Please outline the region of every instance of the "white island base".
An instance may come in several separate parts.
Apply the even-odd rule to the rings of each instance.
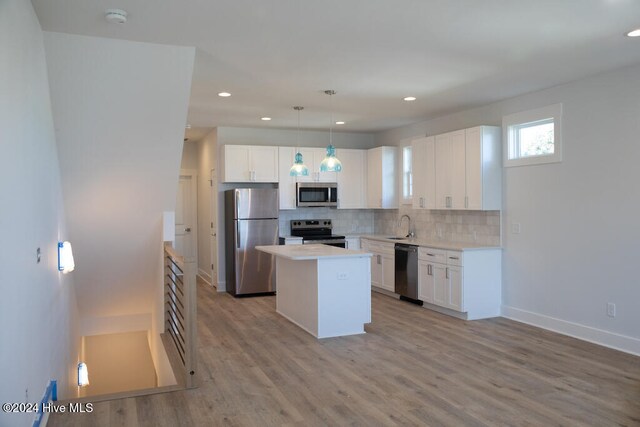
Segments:
[[[256,249],[276,255],[276,276],[277,280],[276,303],[277,312],[317,338],[325,338],[365,333],[364,325],[371,322],[371,306],[370,253],[339,248],[323,245],[297,245],[293,246],[258,246]]]

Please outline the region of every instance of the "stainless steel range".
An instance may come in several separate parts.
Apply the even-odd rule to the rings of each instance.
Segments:
[[[323,219],[321,220],[291,220],[290,223],[292,236],[301,237],[303,238],[303,244],[323,244],[345,248],[346,244],[345,236],[332,235],[332,223],[330,219]]]

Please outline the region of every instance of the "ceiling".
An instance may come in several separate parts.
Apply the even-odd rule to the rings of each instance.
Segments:
[[[166,44],[196,46],[197,53],[188,118],[193,130],[222,126],[295,128],[298,116],[291,106],[302,105],[301,126],[308,129],[327,129],[331,118],[347,122],[337,128],[342,131],[374,132],[389,129],[566,82],[570,80],[640,62],[640,40],[623,36],[627,31],[640,26],[640,1],[632,0],[328,0],[163,0],[157,3],[140,0],[32,0],[43,30]],[[129,14],[126,25],[110,24],[104,20],[105,8],[124,8]],[[222,90],[233,94],[228,99],[216,96]],[[418,97],[413,103],[401,99],[409,94]],[[338,92],[331,98],[322,92],[328,88]],[[269,123],[260,120],[264,115],[273,118]]]

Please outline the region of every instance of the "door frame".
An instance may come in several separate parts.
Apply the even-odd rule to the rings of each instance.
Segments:
[[[218,236],[218,219],[219,215],[218,208],[218,200],[217,169],[213,166],[209,172],[210,194],[210,215],[209,220],[211,225],[209,231],[210,261],[212,268],[210,269],[211,285],[216,288],[217,291],[224,291],[224,289],[221,290],[218,276],[219,272],[218,252],[219,252],[217,236]]]
[[[193,169],[180,169],[179,180],[181,176],[190,176],[191,180],[190,190],[191,192],[191,216],[190,221],[192,224],[191,229],[192,227],[191,235],[193,240],[192,243],[193,247],[194,259],[197,264],[198,256],[198,214],[197,210],[198,202],[198,192],[197,181],[198,177],[197,170]]]

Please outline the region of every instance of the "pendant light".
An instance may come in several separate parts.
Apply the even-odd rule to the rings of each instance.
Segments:
[[[329,136],[329,144],[327,147],[327,152],[326,156],[322,161],[320,165],[320,172],[340,172],[342,169],[342,165],[339,159],[335,155],[335,148],[332,143],[332,127],[333,123],[332,112],[332,105],[330,101],[330,113]],[[337,93],[333,90],[326,90],[325,93],[331,97]]]
[[[289,176],[308,176],[309,172],[307,166],[303,164],[303,159],[302,154],[298,151],[295,155],[295,159],[294,163],[290,169]],[[300,144],[300,111],[305,108],[301,106],[295,106],[292,108],[298,112],[298,116],[297,137],[298,147]]]

